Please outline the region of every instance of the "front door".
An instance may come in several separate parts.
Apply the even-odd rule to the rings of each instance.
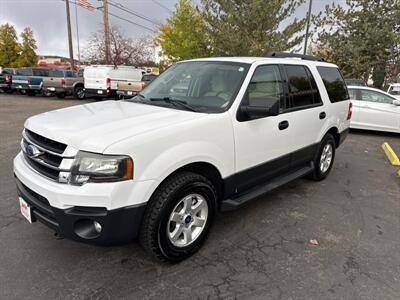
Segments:
[[[377,91],[362,89],[361,92],[361,101],[358,101],[360,105],[358,111],[357,121],[359,125],[368,129],[375,130],[383,130],[394,131],[399,130],[400,124],[400,107],[393,104],[394,99],[390,96]]]
[[[255,185],[262,183],[275,176],[288,170],[290,166],[290,153],[292,150],[293,141],[292,130],[290,123],[291,113],[285,113],[274,116],[267,116],[256,118],[242,118],[238,115],[238,119],[233,122],[235,141],[236,172],[235,179],[236,192],[240,192]],[[281,73],[278,65],[259,65],[254,72],[241,105],[249,105],[264,108],[271,107],[276,101],[280,101],[280,105],[283,110],[285,104],[285,100]]]

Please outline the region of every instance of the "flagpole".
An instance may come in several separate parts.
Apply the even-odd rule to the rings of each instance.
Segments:
[[[79,66],[81,66],[80,50],[79,35],[78,17],[78,13],[77,4],[75,4],[75,9],[76,25],[77,42],[78,58]]]

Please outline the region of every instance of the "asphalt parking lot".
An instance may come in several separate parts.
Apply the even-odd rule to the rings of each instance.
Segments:
[[[195,256],[177,265],[162,264],[152,261],[135,242],[120,247],[98,247],[55,238],[50,230],[40,223],[30,224],[20,215],[12,169],[12,159],[17,154],[24,120],[31,115],[46,111],[87,102],[68,99],[47,98],[0,94],[0,279],[0,299],[213,299],[220,298],[234,299],[400,299],[400,177],[395,176],[398,169],[389,164],[380,147],[383,142],[389,142],[400,155],[400,136],[392,134],[352,131],[337,153],[335,165],[330,175],[325,181],[317,183],[303,179],[291,183],[253,202],[241,210],[218,215],[206,244]],[[316,239],[320,245],[310,245],[310,239]]]

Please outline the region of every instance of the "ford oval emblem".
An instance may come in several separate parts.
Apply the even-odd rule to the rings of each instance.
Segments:
[[[41,150],[37,147],[31,144],[29,144],[26,148],[26,152],[29,157],[34,158],[39,156],[45,153],[41,151],[39,151]]]

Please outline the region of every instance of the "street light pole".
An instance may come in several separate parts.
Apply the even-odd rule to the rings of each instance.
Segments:
[[[73,48],[72,43],[71,23],[70,18],[69,0],[65,0],[66,6],[67,24],[68,36],[69,52],[71,68],[72,70],[74,67]]]
[[[304,50],[303,54],[306,55],[307,50],[307,46],[308,42],[309,31],[311,16],[312,4],[312,0],[309,0],[309,8],[307,18],[307,22],[305,38],[304,46]]]

